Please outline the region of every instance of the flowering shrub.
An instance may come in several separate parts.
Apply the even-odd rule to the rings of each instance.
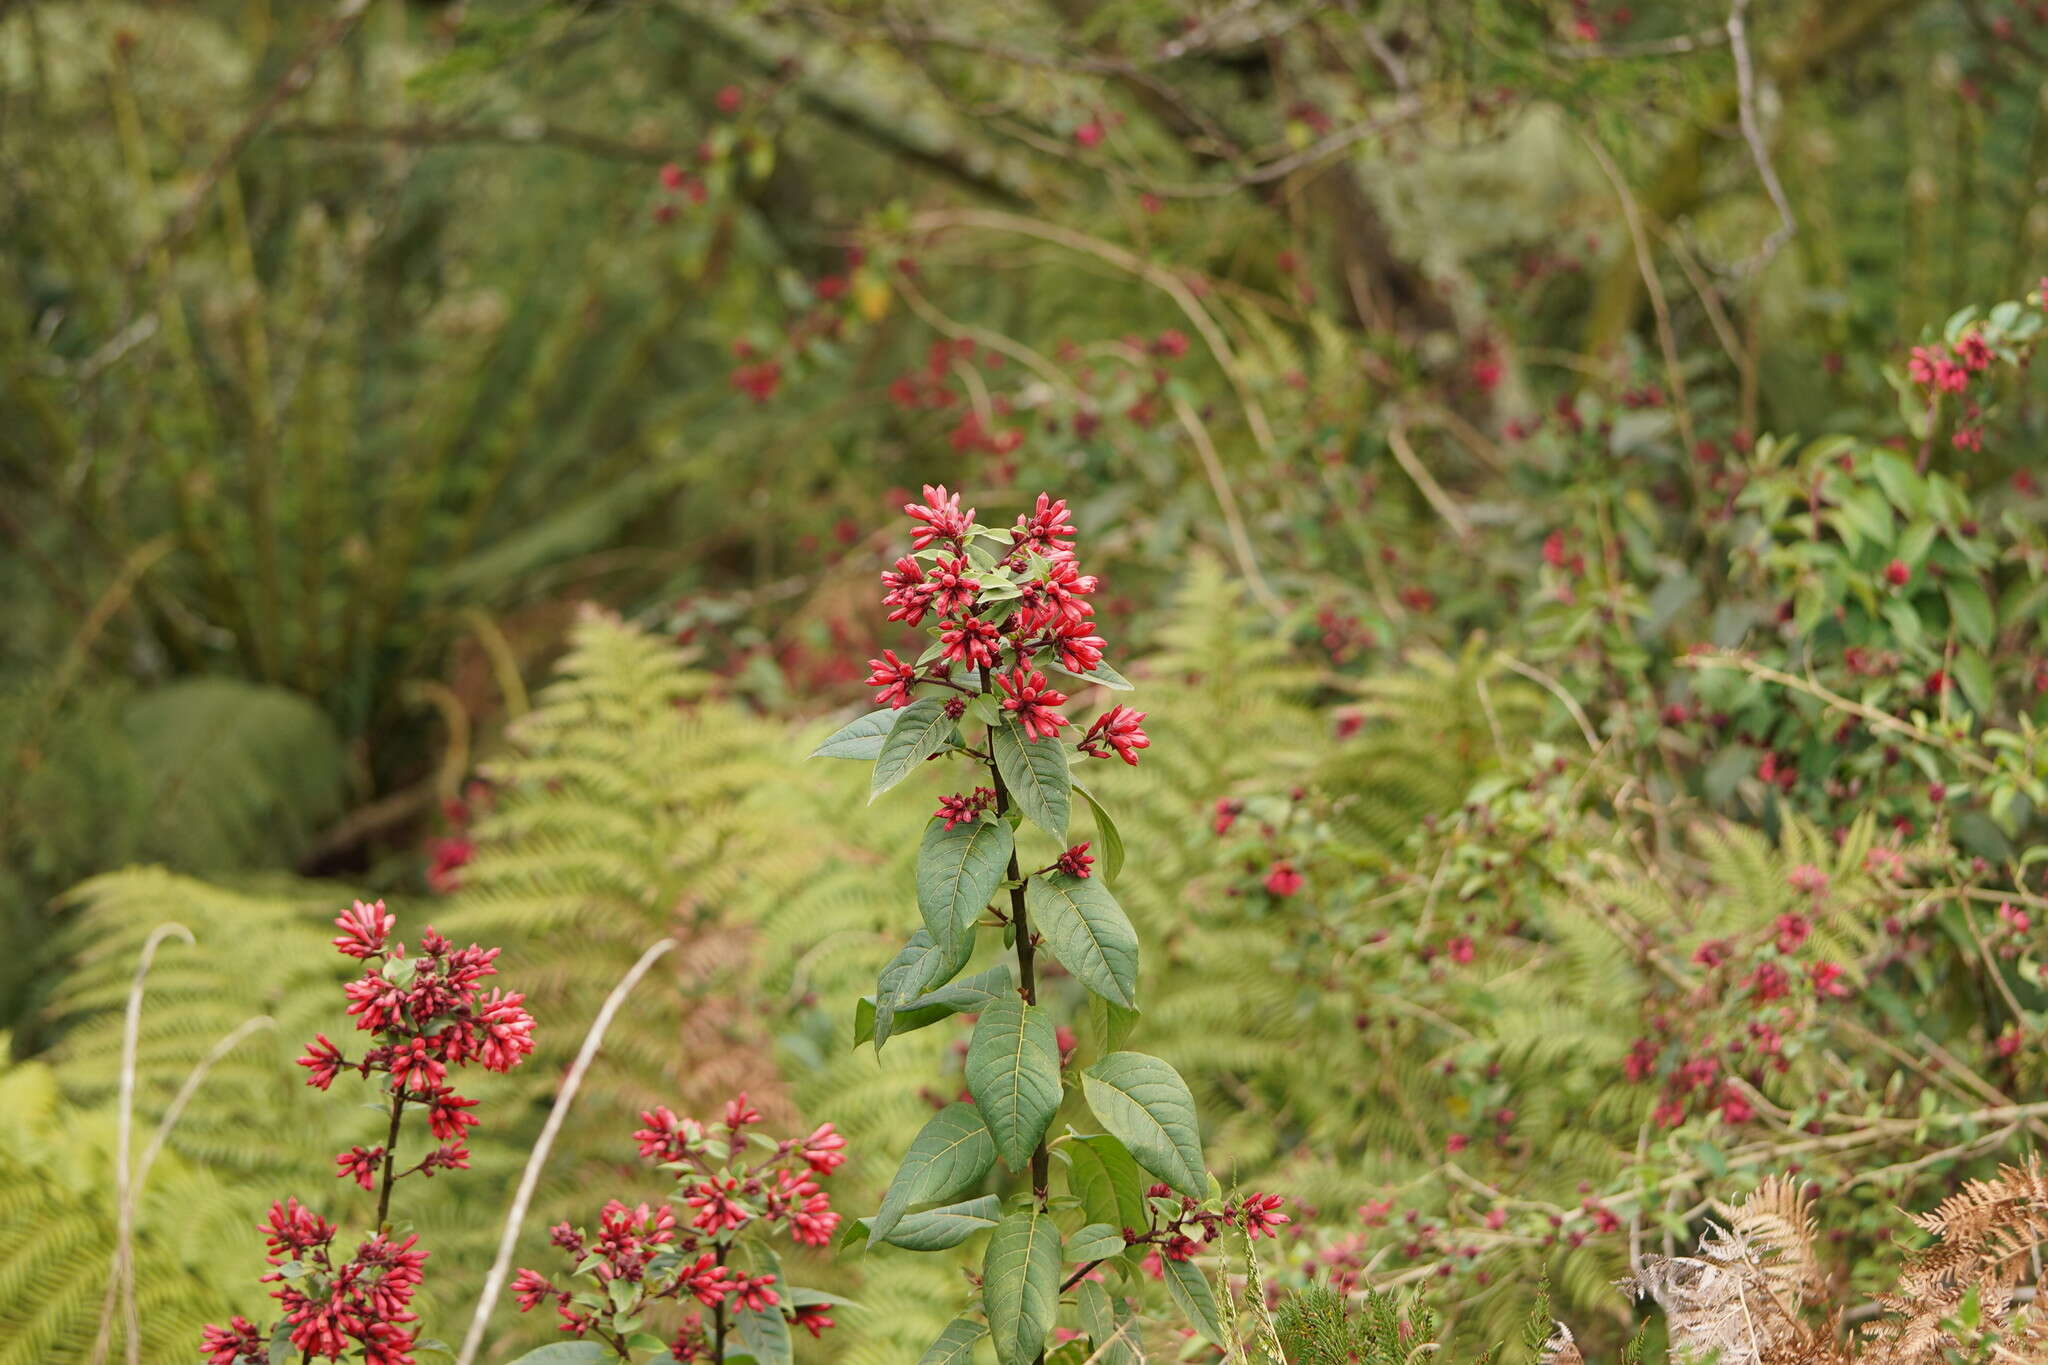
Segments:
[[[729,1339],[761,1363],[789,1359],[789,1328],[799,1326],[815,1338],[835,1324],[828,1311],[840,1301],[827,1294],[788,1286],[762,1236],[753,1236],[747,1249],[756,1268],[751,1274],[734,1262],[743,1233],[760,1234],[781,1225],[796,1244],[827,1246],[840,1219],[819,1183],[844,1162],[845,1139],[828,1122],[803,1139],[768,1139],[746,1131],[761,1118],[743,1093],[726,1105],[721,1123],[714,1128],[661,1107],[642,1114],[646,1126],[634,1134],[642,1158],[673,1175],[677,1188],[670,1200],[689,1209],[687,1227],[679,1227],[675,1209],[611,1200],[600,1213],[596,1236],[564,1223],[551,1229],[550,1241],[571,1259],[566,1288],[534,1269],[521,1269],[512,1287],[521,1312],[552,1299],[564,1331],[602,1344],[611,1358],[630,1361],[635,1351],[654,1352],[663,1363],[726,1360]],[[646,1315],[660,1304],[694,1304],[667,1341],[646,1330]],[[741,1159],[751,1146],[761,1154],[752,1162]]]
[[[1179,1314],[1218,1345],[1230,1338],[1210,1284],[1190,1258],[1229,1225],[1255,1239],[1288,1222],[1275,1195],[1228,1199],[1205,1167],[1193,1094],[1170,1063],[1123,1047],[1138,1012],[1138,936],[1112,891],[1126,855],[1116,824],[1074,770],[1091,758],[1136,766],[1149,743],[1142,713],[1115,703],[1085,723],[1067,713],[1075,699],[1047,673],[1119,692],[1131,685],[1103,660],[1106,643],[1093,629],[1096,577],[1081,571],[1066,502],[1044,495],[1009,528],[987,528],[943,485],[904,508],[913,523],[910,551],[881,576],[890,620],[924,628],[932,643],[908,661],[891,648],[868,662],[880,709],[853,721],[822,743],[816,755],[872,761],[871,800],[931,761],[958,759],[972,766],[972,785],[940,798],[919,845],[915,888],[923,922],[857,1010],[856,1042],[883,1048],[891,1037],[958,1015],[972,1016],[963,1099],[943,1106],[915,1136],[876,1213],[849,1229],[849,1237],[925,1251],[948,1249],[987,1229],[976,1308],[945,1328],[926,1360],[960,1360],[986,1334],[1001,1365],[1040,1361],[1055,1331],[1109,1351],[1137,1334],[1130,1293],[1144,1269],[1164,1279]],[[1086,990],[1095,1060],[1078,1065],[1079,1036],[1054,1020],[1049,960]],[[1052,1131],[1071,1091],[1079,1091],[1102,1132]],[[1013,958],[962,978],[983,941],[996,938]],[[981,1190],[998,1163],[1022,1184],[1009,1201]],[[1091,809],[1095,839],[1071,841],[1076,794]],[[1055,1193],[1056,1153],[1066,1193]]]
[[[478,1123],[474,1101],[455,1092],[449,1075],[474,1062],[493,1072],[510,1071],[533,1051],[533,1022],[519,994],[479,985],[494,974],[499,948],[457,948],[429,927],[415,956],[391,936],[397,920],[382,904],[357,902],[337,918],[336,951],[366,964],[362,975],[345,987],[348,1012],[371,1043],[353,1060],[322,1033],[299,1060],[310,1086],[326,1091],[344,1069],[382,1078],[377,1089],[388,1097],[388,1128],[382,1144],[352,1147],[335,1158],[336,1174],[378,1194],[371,1229],[345,1257],[336,1250],[337,1226],[292,1198],[273,1205],[263,1230],[272,1271],[264,1276],[280,1306],[281,1319],[267,1332],[243,1316],[205,1330],[202,1346],[210,1365],[266,1365],[288,1346],[303,1360],[339,1360],[355,1352],[366,1365],[412,1365],[418,1340],[411,1304],[428,1257],[415,1234],[400,1233],[389,1220],[392,1191],[400,1179],[468,1167],[465,1134]],[[422,1116],[433,1144],[402,1170],[397,1162],[402,1126],[408,1108]]]

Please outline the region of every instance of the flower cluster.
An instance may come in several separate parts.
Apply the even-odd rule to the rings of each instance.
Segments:
[[[509,1071],[531,1053],[533,1022],[517,993],[480,989],[481,980],[496,974],[497,948],[457,948],[429,927],[416,958],[391,937],[397,921],[382,903],[356,902],[336,919],[335,949],[366,964],[364,975],[343,988],[359,1029],[372,1035],[374,1044],[353,1061],[322,1034],[298,1061],[311,1085],[325,1091],[343,1069],[379,1075],[390,1098],[385,1142],[375,1146],[356,1145],[336,1158],[337,1174],[379,1192],[375,1227],[344,1260],[335,1251],[336,1226],[291,1198],[273,1205],[262,1230],[272,1271],[262,1277],[282,1309],[277,1329],[305,1359],[337,1360],[356,1350],[365,1365],[412,1365],[417,1315],[410,1308],[428,1254],[413,1235],[395,1236],[386,1221],[392,1187],[402,1176],[468,1166],[464,1136],[475,1123],[474,1102],[448,1085],[449,1072],[474,1061],[493,1071]],[[271,1336],[240,1316],[204,1328],[201,1347],[210,1365],[265,1365],[272,1357]],[[399,1171],[394,1155],[407,1107],[422,1109],[436,1145],[410,1167]]]
[[[880,575],[889,619],[926,628],[935,641],[919,658],[907,662],[891,649],[867,662],[878,703],[898,710],[911,704],[920,685],[934,685],[967,695],[987,692],[993,713],[1014,721],[1029,741],[1054,738],[1073,723],[1063,709],[1071,698],[1048,680],[1046,669],[1115,687],[1123,681],[1102,665],[1106,642],[1095,632],[1093,596],[1100,582],[1079,568],[1067,503],[1041,492],[1033,508],[1005,532],[977,525],[974,508],[962,508],[959,493],[927,484],[921,502],[904,505],[913,523],[911,550]],[[1134,764],[1150,742],[1142,727],[1144,714],[1118,704],[1096,718],[1077,745],[1082,754]],[[944,798],[938,816],[956,824],[987,809],[983,788],[970,795]]]
[[[551,1230],[551,1242],[569,1257],[574,1267],[560,1283],[533,1269],[520,1269],[512,1290],[522,1312],[552,1300],[564,1331],[620,1347],[644,1329],[643,1318],[657,1306],[695,1304],[682,1318],[667,1349],[677,1362],[722,1359],[726,1336],[738,1313],[776,1314],[816,1336],[831,1325],[829,1297],[779,1284],[776,1272],[749,1274],[735,1263],[741,1232],[785,1227],[793,1242],[816,1247],[828,1245],[841,1219],[820,1183],[845,1162],[845,1140],[828,1122],[801,1139],[768,1140],[747,1132],[762,1119],[743,1094],[728,1103],[717,1125],[679,1116],[665,1106],[644,1112],[634,1137],[641,1156],[677,1182],[667,1204],[609,1202],[601,1212],[595,1233],[563,1223]],[[750,1140],[761,1153],[756,1161],[739,1160]]]
[[[1169,1186],[1156,1182],[1146,1191],[1150,1225],[1144,1230],[1125,1227],[1122,1231],[1126,1246],[1151,1245],[1143,1266],[1154,1279],[1164,1276],[1163,1260],[1188,1261],[1219,1236],[1225,1226],[1237,1227],[1251,1240],[1267,1237],[1279,1238],[1279,1229],[1293,1220],[1279,1211],[1285,1200],[1278,1194],[1247,1193],[1240,1198],[1200,1201],[1184,1196],[1174,1197]]]
[[[383,1076],[391,1107],[391,1134],[383,1145],[353,1147],[335,1158],[338,1175],[370,1190],[382,1170],[386,1186],[402,1176],[468,1167],[467,1131],[476,1125],[475,1101],[457,1093],[448,1077],[473,1061],[492,1071],[509,1071],[533,1052],[533,1021],[519,993],[480,987],[495,971],[499,949],[472,945],[459,949],[429,926],[422,937],[419,956],[409,955],[404,944],[389,939],[396,922],[381,903],[357,902],[335,921],[342,932],[332,942],[343,955],[366,962],[364,974],[343,988],[359,1031],[372,1034],[374,1044],[353,1060],[321,1033],[296,1063],[308,1071],[307,1083],[325,1091],[343,1069]],[[409,1104],[425,1110],[430,1131],[441,1144],[406,1171],[395,1171],[393,1146],[402,1112]]]

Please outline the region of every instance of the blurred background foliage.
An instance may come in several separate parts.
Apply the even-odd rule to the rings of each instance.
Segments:
[[[850,1053],[852,1005],[896,947],[913,802],[860,811],[842,775],[801,767],[805,737],[857,702],[904,490],[946,481],[999,518],[1043,488],[1070,498],[1156,736],[1142,769],[1105,783],[1135,857],[1126,901],[1154,956],[1147,1043],[1196,1083],[1219,1167],[1307,1205],[1276,1274],[1426,1288],[1461,1350],[1510,1340],[1543,1273],[1592,1349],[1628,1334],[1605,1284],[1644,1243],[1689,1243],[1709,1204],[1796,1160],[1843,1198],[1840,1284],[1871,1284],[1891,1218],[2033,1140],[2045,998],[2028,923],[2042,919],[2043,407],[2031,355],[2048,246],[2048,12],[2008,0],[1791,0],[1774,6],[1527,0],[943,5],[907,0],[18,4],[0,12],[0,913],[11,951],[0,959],[0,1362],[89,1359],[103,1306],[122,1008],[141,943],[174,921],[150,981],[138,1054],[138,1148],[203,1061],[137,1209],[146,1359],[180,1355],[204,1319],[247,1307],[260,1207],[318,1186],[347,1123],[289,1067],[303,1035],[335,1023],[325,920],[353,894],[491,942],[544,1021],[544,1060],[478,1135],[475,1178],[435,1182],[416,1216],[436,1252],[433,1309],[459,1315],[494,1237],[499,1198],[596,1003],[650,938],[684,942],[630,1005],[544,1186],[539,1214],[588,1213],[622,1181],[632,1115],[654,1101],[706,1110],[732,1090],[855,1136],[849,1213],[882,1186],[951,1038]],[[818,1274],[859,1298],[829,1358],[909,1360],[953,1307],[953,1275],[884,1252]],[[1774,964],[1843,966],[1852,998],[1809,987],[1760,1044],[1750,944]],[[1929,406],[1907,348],[1979,334],[2000,352],[1962,397]],[[1751,1051],[1679,1094],[1685,1061],[1743,1038]],[[1262,888],[1275,859],[1305,872],[1299,897]]]

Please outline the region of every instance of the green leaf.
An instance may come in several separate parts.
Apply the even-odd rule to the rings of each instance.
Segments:
[[[872,1032],[878,1051],[893,1033],[896,1012],[935,987],[951,980],[966,964],[973,950],[972,938],[963,935],[946,944],[934,943],[928,932],[920,928],[882,971],[877,984]]]
[[[1960,579],[1947,583],[1944,591],[1949,605],[1952,623],[1964,639],[1981,650],[1989,650],[1995,634],[1994,612],[1984,590],[1976,581]]]
[[[1146,1185],[1135,1159],[1120,1141],[1104,1133],[1063,1142],[1061,1148],[1068,1158],[1068,1189],[1081,1203],[1083,1214],[1090,1222],[1137,1229],[1145,1228],[1147,1212],[1144,1192]]]
[[[1032,1365],[1044,1348],[1045,1339],[1055,1322],[1062,1263],[1058,1228],[1050,1215],[1033,1208],[1010,1213],[998,1226],[990,1239],[983,1261],[983,1303],[999,1365]]]
[[[916,1136],[886,1191],[870,1229],[872,1237],[887,1241],[910,1205],[952,1199],[983,1179],[996,1159],[996,1145],[988,1128],[974,1106],[955,1101],[926,1123]]]
[[[1064,845],[1070,814],[1070,779],[1065,748],[1055,739],[1028,741],[1015,721],[1007,719],[990,732],[995,763],[1010,795],[1024,815]]]
[[[944,747],[955,732],[956,722],[945,713],[945,703],[938,698],[925,697],[896,712],[896,718],[882,745],[872,774],[870,802],[899,782],[920,763]]]
[[[996,1195],[985,1195],[973,1199],[904,1216],[884,1240],[890,1245],[914,1251],[932,1251],[953,1248],[976,1233],[995,1226],[1001,1217],[1001,1201]],[[872,1235],[872,1219],[860,1219],[856,1225]]]
[[[972,1359],[974,1348],[987,1331],[982,1323],[966,1317],[959,1317],[952,1321],[919,1359],[918,1365],[963,1365]]]
[[[1139,942],[1132,926],[1112,894],[1096,878],[1078,878],[1060,872],[1031,876],[1024,889],[1031,925],[1040,932],[1061,964],[1094,993],[1126,1009],[1135,1009]]]
[[[1008,822],[974,820],[956,824],[950,830],[936,817],[929,821],[919,849],[916,878],[919,906],[928,933],[935,943],[951,942],[955,937],[970,936],[973,922],[981,914],[998,884],[1004,880],[1015,842]]]
[[[1220,1347],[1225,1343],[1216,1301],[1210,1285],[1201,1269],[1192,1262],[1162,1258],[1165,1270],[1165,1283],[1170,1298],[1183,1315],[1206,1339]]]
[[[740,1347],[761,1365],[791,1365],[792,1349],[788,1325],[780,1306],[762,1310],[745,1309],[736,1314],[733,1322]]]
[[[1102,1054],[1122,1050],[1139,1016],[1137,1010],[1124,1008],[1092,994],[1089,999],[1090,1023]]]
[[[1144,1167],[1180,1193],[1200,1199],[1207,1187],[1193,1097],[1182,1077],[1165,1061],[1137,1052],[1118,1052],[1104,1057],[1083,1074],[1087,1103],[1110,1134],[1118,1138]]]
[[[1118,827],[1098,798],[1077,779],[1070,779],[1070,786],[1085,799],[1093,814],[1096,838],[1095,843],[1100,862],[1099,870],[1106,884],[1114,885],[1118,880],[1125,862],[1126,852]]]
[[[1048,660],[1044,662],[1051,670],[1072,678],[1118,691],[1134,691],[1134,685],[1106,663],[1099,663],[1091,672],[1083,673],[1068,669],[1053,660]]]
[[[1136,1323],[1130,1311],[1128,1301],[1120,1296],[1113,1299],[1104,1285],[1094,1280],[1083,1280],[1077,1287],[1077,1298],[1081,1322],[1102,1365],[1142,1365],[1143,1357]]]
[[[1970,705],[1981,716],[1991,714],[1994,708],[1996,695],[1989,664],[1984,655],[1974,650],[1965,649],[1957,652],[1952,662],[1951,670]]]
[[[879,758],[885,738],[894,725],[898,712],[891,708],[881,708],[857,718],[835,732],[812,751],[809,757],[828,757],[848,759],[871,760]]]
[[[959,1014],[979,1012],[991,1002],[1014,992],[1013,979],[1008,966],[998,966],[924,994],[896,1007],[889,1036],[893,1037],[910,1032]],[[875,997],[863,997],[856,1006],[854,1047],[872,1039],[878,1014]]]
[[[1126,1246],[1120,1226],[1104,1223],[1091,1223],[1074,1232],[1066,1241],[1065,1258],[1073,1262],[1088,1262],[1104,1260],[1123,1253]]]
[[[1062,1093],[1055,1028],[1046,1010],[1013,997],[993,1003],[979,1015],[964,1066],[967,1086],[1006,1166],[1013,1171],[1023,1170],[1061,1103]]]
[[[508,1365],[584,1365],[605,1359],[610,1353],[609,1347],[600,1342],[583,1340],[579,1341],[550,1343],[519,1357]]]

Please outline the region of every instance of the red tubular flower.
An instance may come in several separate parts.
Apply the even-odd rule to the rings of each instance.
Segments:
[[[702,1130],[695,1120],[679,1117],[664,1105],[653,1110],[643,1111],[640,1117],[645,1126],[633,1134],[642,1157],[657,1162],[681,1161],[687,1157],[691,1143],[702,1138]]]
[[[756,1311],[764,1311],[780,1303],[780,1296],[772,1287],[776,1281],[776,1276],[769,1274],[749,1279],[743,1276],[735,1276],[733,1291],[741,1306]]]
[[[347,956],[363,959],[383,953],[388,937],[395,925],[395,916],[386,912],[384,902],[380,900],[370,904],[356,901],[334,921],[343,932],[331,941],[336,950]]]
[[[430,1100],[429,1127],[436,1138],[447,1140],[462,1140],[468,1130],[480,1121],[467,1111],[476,1106],[477,1101],[459,1095],[444,1087]]]
[[[941,641],[945,658],[956,661],[969,669],[994,668],[998,662],[1001,645],[1000,631],[994,623],[973,617],[966,617],[959,620],[942,621]]]
[[[1137,766],[1136,751],[1149,747],[1149,738],[1141,727],[1146,714],[1121,705],[1115,705],[1095,720],[1078,746],[1080,751],[1094,757],[1107,758],[1112,751],[1130,766]],[[1219,834],[1228,831],[1228,822],[1222,820],[1226,807],[1232,804],[1226,800],[1218,803]],[[1229,813],[1234,820],[1235,810]]]
[[[1068,700],[1065,695],[1049,687],[1043,674],[1020,663],[1011,674],[998,674],[996,680],[1007,696],[1001,705],[1016,717],[1029,739],[1034,741],[1057,735],[1058,730],[1069,723],[1068,719],[1054,708]]]
[[[529,1312],[543,1299],[559,1292],[550,1281],[534,1270],[521,1268],[518,1272],[511,1287],[513,1296],[521,1312]]]
[[[1069,514],[1065,499],[1053,499],[1042,491],[1037,497],[1033,512],[1028,515],[1020,515],[1010,534],[1014,549],[1034,552],[1048,559],[1056,559],[1071,553],[1076,528],[1066,520]]]
[[[936,540],[960,541],[973,523],[975,509],[960,510],[959,494],[949,492],[944,485],[924,485],[921,491],[925,500],[923,504],[904,504],[904,512],[921,524],[912,531],[912,550],[922,550]]]
[[[388,1062],[393,1088],[424,1093],[438,1089],[446,1075],[446,1066],[431,1054],[427,1038],[415,1037],[399,1047]]]
[[[960,616],[972,611],[981,587],[979,580],[969,577],[970,563],[963,555],[952,559],[938,558],[929,576],[932,609],[942,616]]]
[[[884,650],[882,659],[868,659],[871,674],[867,681],[869,686],[877,688],[876,702],[899,710],[909,705],[911,700],[911,687],[917,682],[917,668],[899,659],[893,650]]]
[[[990,808],[994,801],[994,792],[990,788],[976,787],[970,795],[952,794],[940,798],[939,806],[932,817],[944,821],[944,828],[951,829],[957,824],[977,819],[981,813]]]
[[[1092,633],[1091,623],[1084,619],[1063,619],[1055,624],[1052,638],[1061,666],[1074,673],[1087,674],[1102,662],[1106,642],[1099,636]]]
[[[1057,859],[1056,866],[1059,871],[1075,878],[1089,878],[1093,859],[1087,852],[1090,845],[1085,841],[1065,850]]]
[[[340,1069],[348,1065],[347,1060],[324,1034],[319,1034],[295,1064],[308,1070],[307,1084],[323,1090],[328,1088]]]
[[[706,1253],[699,1256],[693,1266],[679,1272],[679,1283],[707,1307],[717,1308],[732,1289],[730,1267],[716,1264],[714,1254]]]
[[[815,1129],[801,1144],[801,1155],[813,1172],[822,1175],[829,1175],[846,1160],[843,1151],[847,1144],[845,1136],[837,1132],[832,1123],[826,1122]]]
[[[288,1256],[297,1260],[306,1251],[326,1247],[337,1232],[333,1224],[298,1203],[294,1197],[281,1203],[273,1203],[265,1222],[257,1225],[259,1231],[264,1232],[268,1257],[274,1265]]]
[[[478,1046],[478,1057],[487,1070],[505,1073],[533,1052],[533,1018],[523,1007],[523,993],[494,990],[477,1007],[476,1018],[483,1035]]]
[[[830,1208],[830,1196],[822,1191],[810,1196],[801,1207],[793,1210],[790,1215],[791,1235],[797,1242],[818,1247],[829,1246],[833,1232],[839,1224],[841,1215]]]
[[[337,1178],[353,1179],[362,1189],[369,1190],[373,1186],[378,1167],[384,1155],[384,1148],[380,1146],[367,1148],[358,1145],[335,1157]]]
[[[893,570],[882,572],[881,580],[885,590],[883,604],[891,608],[887,620],[901,621],[913,628],[920,623],[929,607],[934,588],[928,580],[922,565],[912,556],[903,556],[896,561]]]
[[[245,1362],[268,1362],[268,1347],[255,1324],[237,1315],[226,1328],[210,1324],[203,1327],[201,1349],[210,1365],[241,1365]]]
[[[795,1324],[807,1330],[814,1339],[820,1337],[823,1330],[829,1329],[835,1325],[834,1320],[826,1314],[826,1305],[818,1304],[804,1304],[795,1309],[793,1320]]]
[[[708,1180],[698,1183],[684,1199],[687,1204],[698,1211],[691,1224],[706,1234],[714,1236],[723,1231],[740,1227],[750,1220],[752,1214],[732,1196],[739,1186],[736,1179],[728,1178],[721,1182]]]
[[[1291,897],[1299,892],[1304,882],[1303,876],[1289,860],[1284,859],[1273,862],[1264,881],[1266,890],[1276,896]]]
[[[1242,1225],[1248,1238],[1255,1240],[1261,1236],[1278,1237],[1278,1228],[1290,1222],[1291,1218],[1278,1212],[1284,1200],[1279,1195],[1251,1193],[1245,1197],[1242,1207]]]
[[[742,1091],[737,1096],[726,1103],[723,1114],[723,1121],[726,1128],[735,1134],[746,1125],[760,1122],[762,1115],[749,1102],[746,1092]]]

